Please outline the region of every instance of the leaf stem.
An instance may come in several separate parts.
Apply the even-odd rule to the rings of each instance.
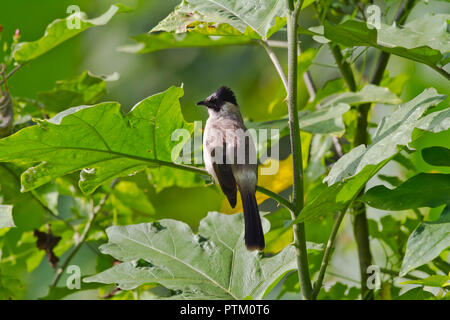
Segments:
[[[277,57],[265,39],[258,42],[263,46],[271,60],[275,67],[286,90],[287,92],[288,88],[288,84],[286,76],[282,67]]]
[[[295,210],[294,209],[293,205],[286,199],[280,195],[273,192],[261,186],[257,186],[256,190],[268,196],[282,205],[287,209],[291,211]]]
[[[294,220],[303,208],[304,203],[303,186],[303,174],[301,145],[299,121],[297,106],[297,62],[298,48],[297,31],[298,27],[297,23],[303,0],[298,0],[295,6],[293,0],[286,0],[289,9],[287,13],[287,29],[288,51],[288,84],[287,99],[289,114],[289,123],[290,131],[291,151],[293,158],[293,193],[292,197],[293,209],[290,214]],[[302,294],[304,299],[309,300],[312,298],[312,288],[309,271],[304,223],[301,223],[293,225],[294,240],[296,249],[298,271],[298,275]]]
[[[61,266],[57,271],[55,276],[50,286],[51,287],[56,287],[59,281],[65,270],[73,258],[86,240],[88,236],[92,226],[94,220],[103,207],[110,195],[109,193],[103,197],[95,208],[94,207],[89,216],[85,227],[81,235],[74,248]],[[115,179],[111,185],[111,189],[113,189],[117,183],[119,179]]]

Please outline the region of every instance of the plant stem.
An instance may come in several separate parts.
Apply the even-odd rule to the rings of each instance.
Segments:
[[[342,55],[341,50],[338,44],[330,44],[330,48],[333,55],[340,71],[343,77],[349,88],[353,92],[357,90],[355,79],[353,72],[350,65],[344,60]]]
[[[88,236],[94,221],[96,217],[103,207],[110,195],[109,192],[101,199],[99,203],[92,211],[89,217],[81,236],[75,245],[74,249],[72,251],[61,266],[57,271],[55,276],[50,286],[51,287],[56,287],[60,279],[63,274],[65,269],[66,269],[73,258],[79,250],[86,240]],[[112,190],[118,182],[118,179],[116,179],[112,182],[111,186]]]
[[[299,14],[303,1],[298,0],[295,6],[293,0],[287,0],[288,11],[287,16],[288,63],[288,86],[287,99],[289,114],[290,140],[291,144],[291,151],[293,158],[293,192],[292,199],[294,210],[291,210],[292,219],[295,219],[303,208],[304,203],[303,186],[303,175],[301,145],[300,132],[297,104],[297,56],[298,52],[297,29],[297,23]],[[296,250],[298,271],[298,275],[302,294],[304,299],[310,300],[312,297],[312,287],[309,272],[305,233],[304,223],[300,223],[293,226],[294,239]]]
[[[261,39],[260,44],[263,46],[271,60],[275,67],[286,90],[287,92],[288,88],[288,85],[286,76],[280,63],[277,57],[270,47],[266,41],[262,40]]]
[[[263,187],[259,186],[257,186],[256,190],[268,196],[279,203],[279,204],[284,206],[286,208],[291,211],[295,209],[294,208],[292,204],[286,199],[280,195],[273,192]]]
[[[321,289],[325,273],[329,262],[329,258],[331,254],[332,249],[334,245],[335,239],[338,231],[347,210],[342,210],[337,217],[335,222],[326,247],[319,272],[318,278],[314,286],[313,299],[316,299]]]

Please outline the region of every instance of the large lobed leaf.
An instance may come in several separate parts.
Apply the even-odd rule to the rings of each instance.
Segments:
[[[24,63],[37,58],[67,40],[92,27],[106,25],[114,15],[124,12],[129,12],[131,9],[121,4],[115,4],[110,7],[108,11],[101,16],[94,19],[87,19],[84,13],[76,13],[64,19],[57,19],[48,26],[43,37],[35,41],[20,43],[15,50],[13,54],[15,60],[20,63]],[[79,28],[69,28],[74,21],[74,19],[78,19],[79,23]]]
[[[320,214],[337,212],[346,209],[347,205],[352,201],[367,182],[377,172],[394,156],[398,153],[400,146],[406,146],[411,142],[413,130],[418,128],[424,131],[438,132],[447,129],[448,118],[442,115],[447,114],[447,109],[431,113],[426,116],[422,117],[429,107],[436,105],[444,100],[445,96],[438,94],[435,89],[427,89],[412,100],[399,106],[391,115],[384,118],[380,123],[373,137],[373,142],[367,147],[363,145],[358,146],[342,157],[335,163],[329,174],[324,180],[329,186],[320,193],[313,199],[309,201],[298,217],[295,222],[300,222]]]
[[[197,235],[186,224],[173,220],[162,220],[157,223],[112,227],[107,230],[109,242],[101,247],[101,251],[123,262],[101,273],[85,279],[86,282],[116,283],[121,288],[127,290],[148,283],[157,283],[173,291],[173,296],[166,298],[189,299],[240,299],[248,297],[259,299],[289,271],[296,268],[295,247],[289,246],[273,257],[264,257],[261,253],[248,251],[243,242],[244,227],[243,214],[237,214],[229,216],[213,212],[201,221]],[[263,224],[268,230],[268,222],[263,218]]]
[[[203,33],[217,35],[246,35],[255,38],[268,38],[272,34],[283,26],[285,22],[280,17],[285,17],[285,1],[277,0],[252,1],[242,0],[183,0],[170,15],[158,24],[151,32],[160,31],[174,32],[178,33],[194,30]]]
[[[403,276],[413,269],[418,267],[432,260],[440,254],[444,250],[450,246],[450,206],[447,206],[441,214],[440,218],[436,221],[430,222],[422,222],[409,238],[407,243],[405,257],[404,257],[401,269],[400,276]]]
[[[447,22],[449,18],[449,14],[439,14],[435,15],[427,14],[409,22],[401,28],[394,25],[388,26],[383,24],[380,29],[369,29],[364,21],[349,20],[337,25],[333,25],[325,21],[323,28],[318,28],[310,29],[312,33],[319,36],[323,36],[332,41],[347,46],[363,46],[374,47],[384,51],[390,53],[409,59],[432,66],[436,66],[440,67],[446,65],[449,61],[448,53],[450,50],[450,37],[447,31]]]
[[[149,166],[157,166],[162,163],[172,165],[171,155],[172,149],[180,142],[171,140],[171,136],[174,130],[183,128],[192,133],[193,125],[185,122],[180,110],[179,99],[183,94],[183,89],[171,86],[167,91],[152,96],[138,103],[127,115],[123,115],[119,104],[112,102],[89,106],[72,107],[49,120],[40,120],[36,126],[26,128],[0,141],[0,161],[18,161],[30,164],[40,163],[23,173],[21,180],[23,190],[28,191],[46,183],[59,176],[85,168],[81,175],[80,186],[85,193],[91,193],[101,184],[119,175],[127,175]]]
[[[427,126],[427,118],[421,119],[426,110],[444,100],[445,96],[438,94],[435,89],[427,89],[412,100],[399,106],[390,116],[384,118],[379,124],[375,133],[372,138],[372,143],[367,147],[363,145],[358,146],[342,157],[335,163],[329,174],[323,181],[331,185],[356,175],[369,165],[376,166],[385,160],[390,158],[398,152],[398,146],[406,146],[411,140],[411,136],[414,128],[422,128],[429,131],[433,130],[437,123]],[[439,118],[443,111],[430,114],[429,116],[433,118]]]

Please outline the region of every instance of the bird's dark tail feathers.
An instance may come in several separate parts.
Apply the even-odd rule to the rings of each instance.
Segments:
[[[263,231],[257,202],[256,200],[254,191],[246,190],[246,188],[239,188],[241,195],[244,214],[245,228],[245,245],[249,251],[258,250],[262,251],[264,249],[265,245],[264,235]]]

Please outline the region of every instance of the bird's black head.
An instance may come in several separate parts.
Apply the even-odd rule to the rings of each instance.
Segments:
[[[218,89],[205,100],[203,101],[198,102],[197,105],[203,105],[209,108],[214,110],[219,111],[224,104],[228,102],[233,104],[237,106],[237,104],[235,96],[231,89],[227,87],[223,86]]]

